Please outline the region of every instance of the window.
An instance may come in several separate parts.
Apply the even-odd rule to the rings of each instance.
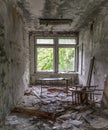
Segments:
[[[36,37],[35,40],[35,66],[36,72],[55,72],[59,73],[66,72],[70,72],[75,71],[76,59],[76,47],[77,43],[76,38],[66,37],[49,37],[51,38],[43,37]]]

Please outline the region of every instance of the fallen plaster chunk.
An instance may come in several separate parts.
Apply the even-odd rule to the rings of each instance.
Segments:
[[[104,118],[98,117],[96,118],[91,121],[90,122],[91,126],[95,128],[106,128],[107,127],[108,129],[108,120]]]
[[[64,129],[68,129],[73,127],[71,123],[65,122],[62,124],[62,128]]]
[[[74,128],[80,127],[82,124],[82,122],[77,120],[73,120],[69,119],[69,120],[64,121],[60,124],[61,123],[55,123],[54,128],[53,126],[53,130],[61,130],[59,129],[64,130],[70,129],[70,130]]]
[[[71,117],[74,121],[77,117],[77,112],[75,112],[71,114]],[[80,120],[80,117],[79,118]]]
[[[53,130],[60,130],[62,128],[60,124],[56,123],[55,124],[52,129]]]
[[[83,122],[76,120],[72,120],[71,122],[74,126],[78,127],[83,124],[81,123]]]
[[[80,116],[84,118],[84,119],[93,113],[93,110],[88,110],[83,112],[82,113],[81,111]]]
[[[18,118],[17,120],[17,116],[7,116],[5,120],[5,125],[18,125],[19,123]]]
[[[46,130],[52,130],[47,124],[43,124],[43,126],[45,129]]]
[[[57,125],[52,128],[52,130],[67,130],[68,128],[68,130],[73,127],[72,126],[71,124],[64,123],[60,125],[60,124]]]
[[[71,118],[71,114],[66,114],[59,117],[59,119],[61,119],[66,120]]]

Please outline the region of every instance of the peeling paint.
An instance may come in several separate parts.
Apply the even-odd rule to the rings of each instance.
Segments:
[[[1,122],[14,106],[19,98],[22,96],[24,90],[28,85],[28,79],[29,71],[27,71],[29,66],[27,65],[26,65],[29,58],[28,55],[29,51],[28,48],[27,41],[25,42],[23,38],[24,32],[23,34],[24,24],[22,18],[23,17],[19,17],[20,11],[19,13],[17,12],[18,10],[16,9],[17,5],[15,5],[14,0],[9,0],[11,1],[5,1],[0,4],[0,123],[1,125]],[[2,7],[2,3],[6,8],[1,8]],[[26,72],[26,76],[22,75]]]

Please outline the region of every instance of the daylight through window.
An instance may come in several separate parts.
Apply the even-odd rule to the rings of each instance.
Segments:
[[[77,43],[76,45],[76,39],[74,38],[62,38],[58,37],[54,38],[45,38],[47,37],[43,38],[44,37],[40,38],[41,37],[37,38],[36,37],[35,48],[35,64],[36,72],[59,72],[57,73],[62,72],[70,72],[75,71],[75,67],[76,63],[75,64],[76,58],[76,47]]]

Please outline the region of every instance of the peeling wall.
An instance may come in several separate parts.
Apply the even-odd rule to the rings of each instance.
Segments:
[[[108,13],[107,9],[108,5],[101,10],[100,14],[99,14],[90,22],[88,26],[81,30],[79,37],[79,45],[80,43],[79,50],[79,60],[80,58],[79,64],[80,62],[79,69],[79,79],[82,84],[86,85],[88,73],[90,63],[90,59],[93,55],[95,57],[94,66],[92,75],[92,79],[91,84],[94,85],[98,85],[100,89],[104,87],[104,75],[108,73]]]
[[[28,63],[29,57],[29,47],[27,43],[27,40],[25,40],[26,35],[26,31],[24,31],[24,22],[22,17],[18,10],[17,5],[16,7],[15,1],[13,2],[12,0],[10,1],[0,1],[0,123],[2,122],[5,117],[6,114],[10,112],[10,111],[17,102],[18,99],[22,96],[24,89],[28,86],[29,82],[29,61]]]

